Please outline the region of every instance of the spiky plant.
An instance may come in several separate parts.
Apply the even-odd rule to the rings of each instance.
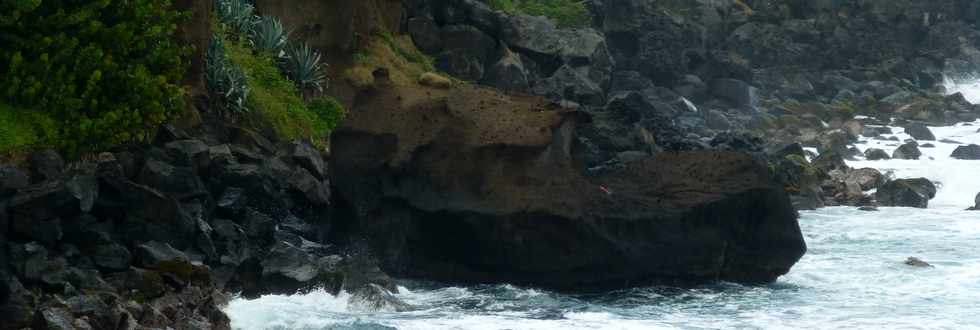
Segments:
[[[215,97],[216,103],[220,108],[232,110],[237,113],[244,113],[250,111],[247,102],[249,92],[250,92],[244,72],[227,58],[223,42],[220,35],[214,35],[210,44],[206,55],[205,70],[205,74],[206,84],[210,94]]]
[[[235,32],[242,36],[248,36],[251,32],[257,18],[254,5],[248,0],[215,0],[215,7],[219,18],[223,23],[227,25]]]
[[[288,36],[281,21],[277,18],[269,16],[261,17],[253,27],[250,40],[253,48],[259,51],[267,51],[276,58],[282,56],[282,51],[286,44]]]
[[[285,56],[282,63],[283,69],[287,77],[295,83],[304,92],[314,90],[321,93],[328,83],[323,72],[323,66],[320,53],[303,43],[303,44],[286,47]]]

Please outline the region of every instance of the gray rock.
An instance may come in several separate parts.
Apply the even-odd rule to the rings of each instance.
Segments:
[[[922,141],[935,141],[936,138],[929,128],[925,125],[920,123],[913,123],[905,127],[905,132],[913,137],[914,139]]]
[[[336,256],[319,257],[308,252],[301,247],[284,241],[279,241],[268,251],[268,255],[262,262],[262,276],[274,292],[290,293],[315,287],[321,286],[333,291],[339,290],[342,280],[342,274],[339,269],[340,257]]]
[[[73,323],[74,318],[72,316],[68,311],[60,308],[49,308],[41,311],[39,316],[34,326],[39,329],[56,330],[75,330]]]
[[[732,124],[725,115],[725,114],[717,110],[709,110],[705,116],[705,120],[707,127],[712,129],[719,130],[728,130],[732,128]]]
[[[269,216],[254,210],[248,209],[245,214],[243,227],[248,238],[263,240],[271,239],[272,233],[275,231],[276,221]]]
[[[535,83],[531,88],[531,92],[537,95],[545,96],[555,100],[568,100],[587,105],[602,105],[605,101],[604,92],[603,88],[588,76],[587,68],[573,68],[566,65],[561,67],[551,76]]]
[[[951,155],[952,158],[964,160],[980,160],[980,145],[972,144],[970,145],[957,147]]]
[[[904,263],[905,264],[909,266],[915,267],[926,268],[930,268],[935,267],[930,264],[916,257],[908,257]]]
[[[203,171],[209,167],[210,159],[210,148],[204,142],[197,140],[179,140],[165,144],[166,150],[177,160],[179,164],[192,167],[197,171]]]
[[[880,149],[873,148],[869,148],[864,153],[867,160],[875,161],[876,160],[887,160],[892,158],[884,150]]]
[[[245,209],[248,203],[248,199],[244,189],[233,187],[227,187],[221,195],[216,204],[216,205],[223,215],[234,218],[240,216]]]
[[[8,197],[12,195],[19,189],[26,188],[29,184],[29,178],[25,172],[14,166],[6,164],[0,164],[0,199]]]
[[[287,180],[291,188],[306,197],[307,201],[315,205],[330,205],[330,195],[329,186],[320,182],[304,168],[297,168]]]
[[[415,45],[422,51],[426,53],[432,54],[440,52],[443,48],[442,37],[441,39],[439,28],[432,20],[426,17],[413,17],[407,21],[407,32],[412,38]]]
[[[441,53],[435,59],[435,67],[438,69],[458,78],[473,81],[479,81],[484,78],[486,69],[484,64],[477,58],[459,49],[452,49]]]
[[[303,141],[295,141],[291,143],[291,152],[290,156],[293,162],[299,166],[305,169],[319,180],[325,180],[328,173],[327,172],[327,166],[323,159],[322,154],[315,148],[307,142]]]
[[[915,142],[910,142],[902,145],[893,152],[892,158],[897,159],[914,160],[918,160],[922,154]]]
[[[171,246],[170,244],[153,241],[148,243],[138,245],[136,248],[136,254],[140,265],[144,267],[154,269],[160,267],[162,264],[180,262],[187,262],[190,260],[187,255]]]
[[[231,149],[227,144],[209,147],[210,163],[213,164],[230,164],[236,161],[235,157]]]
[[[55,179],[60,177],[65,167],[65,163],[63,159],[58,153],[53,150],[48,149],[48,150],[39,151],[31,155],[28,161],[33,176],[32,179],[39,181]]]
[[[202,196],[208,193],[203,183],[192,168],[188,167],[176,167],[166,163],[153,159],[148,159],[140,175],[139,183],[152,187],[162,192],[180,199],[193,196]]]
[[[36,220],[20,215],[13,217],[11,224],[11,228],[14,233],[31,240],[38,241],[50,246],[55,245],[63,236],[63,232],[60,218],[44,220]]]
[[[885,134],[892,134],[891,128],[883,126],[864,126],[862,129],[861,135],[865,137],[876,137]]]
[[[743,81],[734,79],[726,79],[716,79],[711,82],[711,91],[713,95],[724,99],[739,107],[754,107],[758,104],[757,89]]]
[[[105,269],[119,271],[128,269],[132,259],[130,252],[124,247],[115,243],[103,245],[95,247],[90,256],[96,265]]]
[[[530,82],[527,70],[521,57],[506,47],[502,47],[502,53],[499,60],[488,68],[484,80],[484,84],[495,87],[501,90],[511,92],[527,92],[530,87]]]
[[[888,182],[878,189],[875,196],[880,205],[885,206],[895,206],[906,207],[927,208],[929,200],[935,197],[937,190],[936,186],[930,181],[924,178],[916,179],[900,179]]]

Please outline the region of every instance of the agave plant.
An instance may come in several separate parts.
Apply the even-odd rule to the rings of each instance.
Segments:
[[[259,19],[259,21],[253,26],[250,40],[253,48],[259,51],[267,51],[275,57],[280,57],[283,49],[285,47],[288,36],[281,21],[274,17],[266,16]]]
[[[237,113],[250,112],[247,101],[250,90],[247,84],[246,76],[242,70],[228,59],[224,51],[223,41],[219,35],[213,36],[206,55],[205,62],[205,75],[206,83],[209,93],[217,99],[222,101],[218,104],[223,108],[232,110]]]
[[[222,22],[232,28],[233,30],[241,35],[249,35],[257,18],[254,5],[248,0],[215,0],[215,6],[218,17]]]
[[[299,88],[304,91],[314,90],[322,92],[327,82],[325,76],[322,71],[321,54],[304,43],[297,46],[286,47],[285,57],[282,63],[282,68],[289,79],[296,83]]]

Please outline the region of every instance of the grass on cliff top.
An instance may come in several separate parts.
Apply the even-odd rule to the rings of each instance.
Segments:
[[[0,159],[7,158],[42,147],[57,139],[58,133],[58,125],[55,120],[49,117],[46,112],[27,109],[16,108],[0,102]]]
[[[394,36],[389,33],[380,33],[375,35],[361,52],[353,54],[353,66],[344,71],[345,79],[354,86],[361,88],[373,85],[373,71],[378,68],[388,68],[390,78],[393,84],[401,86],[416,84],[422,74],[436,71],[431,57],[425,55],[415,47],[410,38],[404,35]]]
[[[559,27],[568,28],[577,28],[588,27],[592,25],[592,18],[590,13],[584,2],[580,0],[491,0],[487,3],[494,9],[499,10],[509,13],[521,13],[536,16],[543,16],[554,20]]]
[[[255,127],[271,126],[279,137],[286,140],[301,139],[309,139],[320,145],[343,117],[344,111],[342,106],[330,97],[316,98],[309,106],[304,102],[297,87],[281,73],[272,57],[266,54],[254,53],[248,48],[226,39],[225,44],[227,54],[232,62],[241,67],[246,76],[251,91],[248,97],[248,103],[255,111],[246,115],[246,123]]]

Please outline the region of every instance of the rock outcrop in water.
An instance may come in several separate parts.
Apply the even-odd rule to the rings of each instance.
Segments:
[[[902,179],[891,181],[885,184],[876,192],[875,196],[878,202],[883,206],[893,206],[923,208],[927,208],[929,200],[935,197],[937,190],[936,186],[929,180],[925,178],[919,178],[917,179]]]
[[[504,282],[572,289],[596,287],[623,287],[652,282],[696,282],[718,280],[766,283],[787,272],[806,250],[794,211],[781,187],[772,182],[763,163],[749,156],[731,152],[666,153],[632,160],[623,169],[592,177],[584,176],[576,135],[578,126],[588,123],[587,114],[566,110],[537,98],[505,95],[469,86],[448,92],[404,87],[368,98],[353,111],[358,114],[334,134],[331,168],[338,194],[356,211],[359,226],[370,237],[386,269],[400,275],[456,282]]]

